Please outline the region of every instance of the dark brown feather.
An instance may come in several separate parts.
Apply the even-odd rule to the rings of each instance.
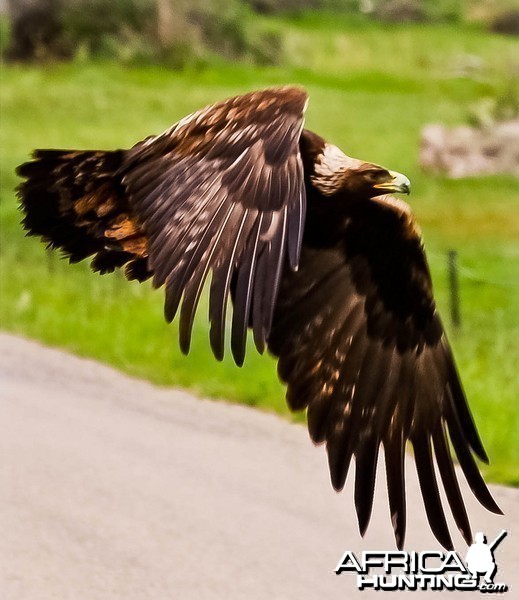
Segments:
[[[311,186],[307,189],[307,218],[298,272],[284,270],[271,333],[268,340],[269,348],[279,359],[279,376],[288,383],[287,400],[292,409],[308,408],[308,425],[311,438],[315,443],[326,442],[332,484],[337,491],[343,488],[352,456],[356,458],[355,503],[361,534],[366,530],[372,509],[376,464],[380,443],[384,444],[390,508],[397,546],[402,547],[405,537],[404,449],[407,441],[412,442],[426,512],[433,531],[442,545],[450,548],[452,543],[441,504],[431,448],[434,441],[436,459],[442,470],[442,478],[456,522],[467,541],[471,538],[470,526],[455,477],[452,457],[441,435],[443,423],[447,425],[454,448],[469,483],[481,503],[493,511],[498,509],[482,479],[471,455],[470,448],[485,456],[464,396],[434,303],[431,281],[418,230],[405,206],[389,198],[346,203],[323,210],[323,200]]]
[[[51,248],[60,248],[72,264],[92,256],[92,270],[107,273],[124,266],[132,279],[137,264],[147,264],[146,237],[125,197],[116,173],[124,158],[124,151],[104,152],[100,151],[38,150],[33,153],[33,160],[23,164],[17,169],[17,173],[26,179],[18,188],[18,194],[24,214],[23,225],[29,234],[41,237]],[[146,268],[139,268],[139,279],[143,280],[151,275]]]
[[[402,549],[405,541],[406,525],[406,507],[405,484],[405,441],[402,430],[394,432],[392,437],[386,437],[384,441],[384,447],[386,471],[386,477],[390,510],[391,520],[398,549]]]
[[[453,546],[439,495],[436,477],[432,460],[430,440],[427,435],[427,431],[419,431],[412,439],[415,460],[420,486],[429,523],[434,534],[440,543],[448,550],[452,550]]]
[[[472,544],[472,536],[471,529],[467,514],[448,447],[444,426],[442,422],[441,427],[437,427],[433,434],[433,442],[436,459],[443,484],[455,521],[467,544]]]
[[[129,152],[120,171],[131,205],[138,214],[148,236],[149,261],[156,287],[166,283],[166,318],[172,320],[188,287],[197,290],[199,286],[190,284],[192,278],[200,280],[199,268],[217,273],[210,291],[211,344],[218,359],[223,356],[224,319],[229,283],[237,281],[231,344],[233,355],[239,365],[244,359],[247,327],[251,318],[257,347],[261,350],[269,331],[283,259],[286,252],[293,267],[297,266],[304,222],[305,187],[299,144],[307,95],[299,88],[287,87],[246,94],[211,106],[185,118],[162,134],[135,145]],[[181,344],[184,350],[188,349],[196,292],[191,291],[181,324]],[[241,228],[225,227],[231,207],[243,224]],[[208,257],[205,266],[200,266],[204,256]],[[244,212],[254,218],[243,218]]]

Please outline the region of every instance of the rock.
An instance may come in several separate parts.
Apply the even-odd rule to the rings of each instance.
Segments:
[[[386,0],[374,11],[375,17],[383,21],[392,23],[415,22],[423,22],[427,20],[427,15],[425,9],[420,0]]]
[[[430,124],[425,126],[422,131],[420,154],[420,165],[425,171],[446,175],[452,178],[493,174],[511,174],[519,177],[519,119],[498,123],[482,128],[459,126],[451,129],[439,124]]]

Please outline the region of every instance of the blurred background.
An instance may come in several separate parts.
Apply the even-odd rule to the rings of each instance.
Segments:
[[[515,0],[0,0],[1,69],[0,106],[1,328],[99,359],[136,376],[162,384],[188,387],[199,394],[242,402],[286,414],[283,388],[277,379],[273,360],[250,349],[243,369],[236,369],[229,356],[220,365],[210,355],[206,310],[199,308],[190,358],[178,352],[176,323],[168,327],[162,319],[163,296],[146,284],[128,283],[119,273],[102,277],[91,274],[86,263],[70,266],[35,240],[23,238],[14,190],[17,180],[14,170],[37,147],[113,149],[127,147],[149,134],[159,133],[181,117],[209,103],[256,88],[289,83],[303,84],[310,91],[307,125],[350,154],[408,174],[414,186],[409,202],[421,223],[439,305],[453,345],[469,400],[492,462],[486,476],[496,482],[519,485],[519,8]]]

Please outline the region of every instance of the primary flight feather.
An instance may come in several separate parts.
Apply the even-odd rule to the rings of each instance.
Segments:
[[[391,517],[398,548],[404,545],[406,518],[404,463],[406,442],[412,445],[426,513],[433,533],[444,547],[453,548],[439,493],[434,465],[436,461],[454,520],[468,544],[473,537],[455,473],[449,440],[473,493],[488,510],[501,513],[480,475],[474,455],[488,461],[470,412],[436,306],[420,233],[407,204],[388,193],[410,193],[409,180],[403,175],[351,157],[303,127],[308,94],[299,87],[283,87],[249,93],[212,105],[188,116],[158,136],[149,137],[126,151],[39,150],[17,171],[25,180],[18,188],[27,233],[41,237],[51,248],[60,248],[73,263],[92,256],[92,269],[104,273],[123,267],[127,277],[165,287],[165,316],[170,322],[180,309],[180,347],[188,353],[193,320],[204,284],[209,277],[210,344],[217,359],[223,359],[226,315],[229,295],[233,301],[230,348],[238,366],[244,361],[248,328],[260,353],[266,346],[277,359],[279,376],[287,385],[287,402],[292,410],[306,410],[311,440],[326,444],[332,484],[338,491],[344,486],[352,457],[356,463],[354,493],[359,529],[364,534],[371,516],[377,460],[381,444],[384,450]]]

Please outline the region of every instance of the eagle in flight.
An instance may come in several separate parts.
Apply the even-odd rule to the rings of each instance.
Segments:
[[[347,155],[303,126],[308,94],[299,87],[288,86],[249,93],[214,104],[186,117],[159,135],[147,138],[124,151],[35,150],[32,160],[17,168],[24,180],[18,188],[26,231],[61,251],[74,263],[92,256],[92,270],[106,273],[122,267],[128,279],[152,279],[155,287],[165,286],[165,317],[171,322],[180,308],[179,333],[181,350],[188,353],[194,316],[205,283],[210,274],[209,304],[210,342],[215,358],[222,360],[228,297],[233,299],[230,346],[236,364],[243,364],[248,328],[260,353],[267,347],[278,360],[278,375],[287,385],[287,401],[291,410],[306,410],[310,436],[315,444],[326,443],[331,480],[336,491],[343,488],[352,456],[355,461],[354,501],[361,535],[366,531],[371,516],[378,451],[383,445],[391,519],[398,548],[403,548],[406,526],[404,460],[407,441],[412,447],[426,513],[433,533],[444,548],[453,548],[433,466],[436,462],[454,519],[468,545],[473,537],[454,467],[450,443],[474,495],[490,512],[501,513],[479,472],[475,457],[488,462],[468,406],[432,293],[432,284],[419,229],[407,204],[390,193],[410,193],[410,181],[403,175]]]

